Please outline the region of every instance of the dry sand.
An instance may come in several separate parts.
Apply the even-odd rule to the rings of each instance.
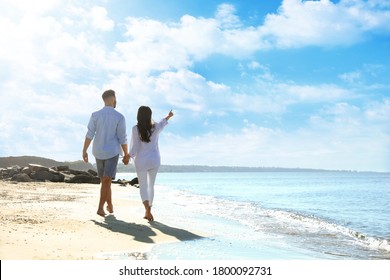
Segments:
[[[100,186],[88,184],[74,184],[45,182],[41,183],[16,183],[4,181],[0,181],[0,201],[1,205],[0,222],[0,259],[7,260],[42,260],[115,259],[121,258],[130,259],[147,259],[147,253],[153,245],[169,242],[175,242],[200,238],[201,236],[185,229],[172,227],[162,222],[156,221],[150,223],[143,218],[143,207],[140,200],[129,200],[129,193],[138,193],[138,189],[131,187],[122,187],[118,185],[113,185],[114,214],[104,218],[96,215]]]

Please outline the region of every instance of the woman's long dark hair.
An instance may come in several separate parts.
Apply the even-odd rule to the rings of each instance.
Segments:
[[[154,126],[152,122],[152,111],[149,107],[145,106],[141,106],[138,110],[137,119],[138,123],[137,126],[139,134],[141,141],[148,143],[150,142],[150,138],[152,134],[152,131]]]

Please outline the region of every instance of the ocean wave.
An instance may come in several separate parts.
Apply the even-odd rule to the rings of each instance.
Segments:
[[[387,256],[390,252],[390,241],[385,239],[371,236],[364,234],[325,218],[303,213],[299,213],[283,209],[271,209],[265,208],[258,203],[243,201],[237,201],[210,196],[193,194],[180,190],[173,190],[176,196],[180,196],[186,204],[191,203],[191,207],[195,212],[237,221],[242,224],[251,228],[256,232],[267,234],[276,238],[295,238],[295,242],[300,243],[310,247],[310,242],[314,248],[321,246],[325,248],[333,247],[340,251],[331,253],[336,254],[348,255],[340,247],[357,245],[364,248],[375,251],[381,251]]]
[[[365,235],[359,232],[351,231],[350,230],[350,234],[356,238],[358,242],[363,244],[363,245],[373,249],[378,249],[383,251],[390,252],[390,240],[382,239]]]
[[[326,220],[312,215],[311,216],[300,213],[296,213],[283,210],[263,209],[262,211],[266,212],[268,216],[271,216],[282,221],[287,221],[294,228],[300,227],[301,231],[310,231],[316,232],[322,237],[326,235],[327,237],[335,239],[342,235],[351,238],[358,245],[368,248],[372,250],[379,250],[384,251],[390,253],[390,241],[385,239],[366,235],[364,234],[349,228]]]

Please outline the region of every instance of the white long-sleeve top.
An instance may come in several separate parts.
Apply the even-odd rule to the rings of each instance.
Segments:
[[[152,134],[150,137],[150,142],[148,143],[141,141],[139,134],[138,129],[136,125],[132,127],[132,133],[130,145],[130,155],[134,160],[135,167],[137,171],[144,171],[155,168],[159,167],[161,165],[161,161],[158,143],[159,135],[164,128],[169,122],[164,118],[159,123],[155,123],[154,127],[152,130]]]

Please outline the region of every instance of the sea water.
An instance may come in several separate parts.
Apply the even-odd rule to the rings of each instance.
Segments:
[[[203,172],[201,173],[159,173],[157,177],[153,210],[156,221],[164,226],[203,233],[202,238],[155,246],[147,256],[152,259],[212,260],[245,259],[273,259],[284,260],[295,259],[299,260],[312,259],[390,259],[390,173],[332,172],[231,172],[227,173]],[[117,178],[132,179],[136,174],[122,173]]]

